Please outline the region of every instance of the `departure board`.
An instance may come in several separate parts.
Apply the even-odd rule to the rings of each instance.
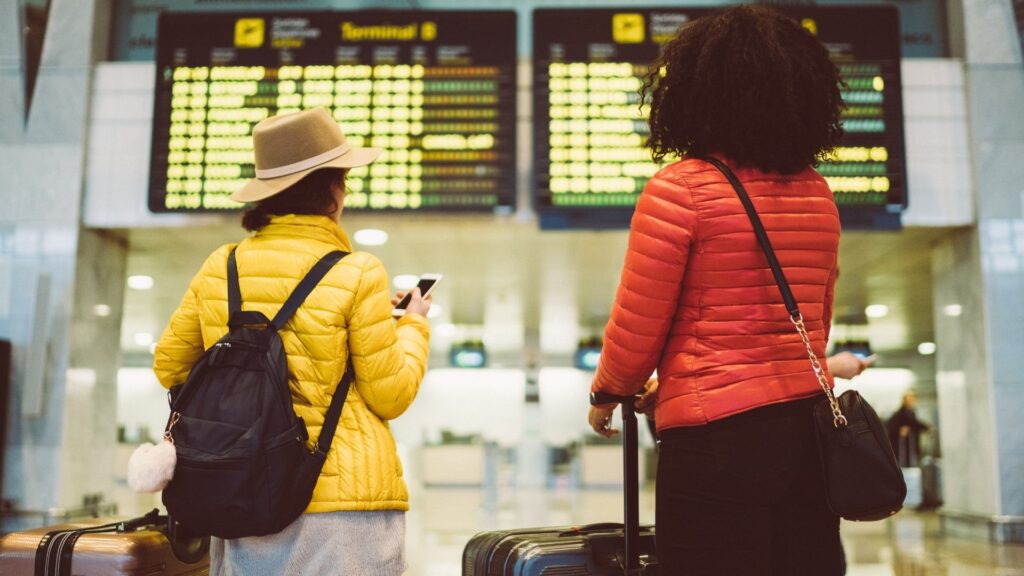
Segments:
[[[154,212],[209,212],[241,209],[229,196],[255,174],[251,132],[254,125],[267,117],[321,106],[331,112],[353,146],[379,147],[386,151],[372,166],[351,170],[347,182],[346,209],[381,211],[511,211],[515,205],[516,17],[513,11],[355,11],[351,12],[187,13],[163,13],[158,24],[156,95],[153,127],[149,206]]]
[[[542,10],[534,11],[534,68],[535,200],[543,228],[627,228],[634,206],[647,180],[659,169],[644,144],[650,132],[647,122],[649,106],[640,102],[640,89],[651,64],[659,56],[662,45],[674,37],[678,29],[712,9],[624,9]],[[781,9],[814,33],[828,47],[846,82],[841,92],[847,105],[843,116],[844,142],[818,168],[833,190],[845,227],[899,227],[899,213],[906,204],[898,13],[893,7],[834,7],[794,6]]]

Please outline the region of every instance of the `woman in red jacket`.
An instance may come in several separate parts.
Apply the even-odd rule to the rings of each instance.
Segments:
[[[669,155],[683,158],[660,170],[646,185],[635,210],[621,281],[606,330],[601,360],[591,389],[621,395],[639,394],[652,371],[658,370],[656,417],[661,443],[657,484],[657,539],[661,572],[673,575],[742,575],[829,576],[842,574],[838,518],[827,508],[816,450],[811,408],[822,392],[799,336],[793,327],[744,208],[725,176],[698,156],[712,155],[730,166],[749,192],[800,305],[815,353],[823,359],[830,324],[840,226],[833,194],[813,166],[841,139],[839,75],[824,46],[796,22],[765,7],[738,6],[688,24],[666,46],[645,87],[653,88],[649,143],[657,161]],[[605,436],[616,433],[607,427],[614,405],[592,407],[590,425]]]

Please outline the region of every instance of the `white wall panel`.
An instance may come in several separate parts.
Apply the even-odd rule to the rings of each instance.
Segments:
[[[224,217],[174,214],[152,214],[147,207],[155,73],[155,63],[118,62],[98,64],[95,71],[89,123],[89,134],[86,158],[86,187],[82,221],[86,226],[100,228],[126,228],[195,225],[221,221]]]
[[[975,219],[971,179],[963,69],[961,61],[950,59],[932,60],[914,59],[904,61],[902,66],[909,205],[903,216],[904,226],[958,226],[971,224]]]

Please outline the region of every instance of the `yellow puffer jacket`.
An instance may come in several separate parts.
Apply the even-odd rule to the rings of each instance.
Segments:
[[[325,412],[351,354],[357,378],[347,397],[333,444],[306,513],[348,510],[408,510],[408,495],[394,441],[387,423],[404,412],[416,396],[428,359],[429,324],[423,316],[410,314],[396,322],[392,319],[388,277],[379,259],[369,254],[357,251],[334,266],[280,333],[286,350],[294,410],[307,424],[311,445],[319,435]],[[333,250],[351,251],[350,242],[340,227],[328,217],[288,215],[273,218],[270,224],[237,245],[236,255],[244,310],[260,311],[270,319],[319,258]],[[163,387],[183,383],[202,353],[228,332],[226,265],[232,244],[215,250],[195,277],[155,349],[154,369]]]

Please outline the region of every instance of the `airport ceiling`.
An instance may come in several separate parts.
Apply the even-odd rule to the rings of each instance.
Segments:
[[[352,214],[342,218],[348,232],[364,228],[385,229],[391,237],[385,246],[356,247],[377,254],[392,275],[437,272],[446,275],[434,298],[442,310],[433,325],[455,324],[460,335],[508,340],[507,334],[498,334],[521,322],[524,333],[536,335],[555,318],[566,324],[575,316],[581,329],[567,334],[582,337],[600,334],[614,295],[627,239],[626,232],[540,232],[534,223],[517,221],[514,217],[497,219],[488,217],[366,216]],[[919,343],[933,340],[933,313],[931,279],[931,246],[947,229],[918,228],[895,232],[848,232],[843,235],[835,308],[835,340],[869,340],[876,351],[898,353],[915,352]],[[154,281],[151,290],[127,289],[122,335],[123,350],[135,357],[148,349],[146,334],[158,337],[196,270],[211,251],[221,244],[239,240],[245,233],[232,218],[220,224],[183,228],[131,229],[128,274],[151,276]],[[865,308],[873,303],[889,307],[884,318],[866,318]]]

